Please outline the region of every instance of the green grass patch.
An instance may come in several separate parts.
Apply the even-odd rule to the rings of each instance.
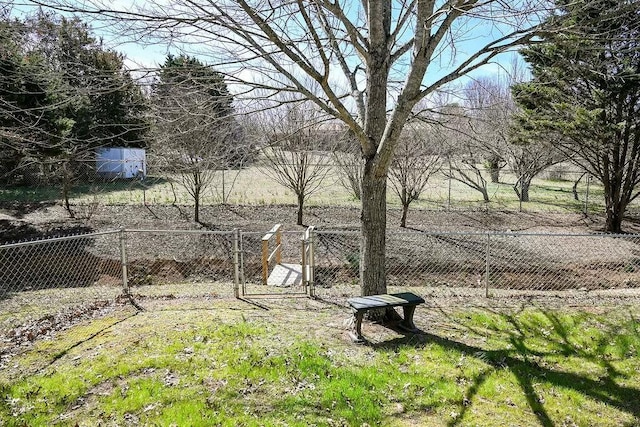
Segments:
[[[120,322],[86,324],[64,331],[53,341],[40,343],[13,362],[29,365],[46,360],[37,371],[16,378],[1,377],[0,425],[8,425],[228,425],[464,425],[634,425],[640,422],[640,394],[638,310],[621,308],[601,313],[528,309],[513,313],[479,309],[450,312],[446,331],[432,327],[424,335],[404,336],[385,329],[384,338],[359,347],[346,340],[344,329],[321,327],[326,322],[337,322],[347,311],[331,306],[329,314],[279,308],[265,312],[250,310],[208,310],[144,312]]]

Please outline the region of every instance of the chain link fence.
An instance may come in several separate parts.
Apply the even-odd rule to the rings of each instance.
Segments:
[[[124,307],[128,309],[209,309],[213,299],[262,294],[276,297],[299,292],[300,283],[290,286],[264,286],[261,258],[262,233],[235,231],[120,230],[4,245],[0,247],[0,356],[12,348],[86,320],[110,314]],[[407,231],[387,233],[387,279],[390,290],[406,288],[429,295],[444,294],[454,289],[460,295],[489,297],[513,294],[561,293],[566,291],[633,290],[640,287],[640,235],[598,235],[499,233],[448,233]],[[314,269],[313,288],[316,296],[344,303],[344,297],[359,294],[359,231],[318,230],[314,234]],[[282,263],[300,264],[302,232],[287,232],[282,235]]]
[[[63,237],[0,246],[0,367],[11,352],[39,338],[50,338],[57,331],[111,312],[121,301],[123,293],[122,266],[119,250],[122,234],[116,230],[107,232]]]
[[[388,234],[386,266],[388,285],[446,290],[451,288],[478,289],[487,297],[498,291],[563,291],[568,290],[589,291],[640,287],[640,235],[597,235],[500,233],[494,232],[476,233],[398,232]],[[336,284],[358,283],[359,263],[358,232],[317,231],[316,236],[316,270],[315,284],[320,288],[330,288]]]
[[[167,230],[126,230],[124,234],[126,239],[124,261],[127,267],[125,285],[131,297],[139,307],[147,309],[173,301],[181,301],[180,308],[206,308],[211,299],[221,297],[231,297],[235,295],[235,284],[238,280],[236,267],[237,231]]]

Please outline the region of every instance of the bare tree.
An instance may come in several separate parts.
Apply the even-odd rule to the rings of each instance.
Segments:
[[[520,201],[525,202],[529,202],[529,190],[532,180],[541,172],[553,165],[565,159],[554,147],[549,144],[536,143],[532,142],[527,144],[509,144],[509,164],[517,178],[513,188]]]
[[[234,130],[223,120],[212,118],[206,115],[207,105],[191,101],[186,109],[183,103],[175,108],[185,108],[184,111],[174,109],[170,115],[166,110],[163,114],[157,116],[153,133],[155,137],[150,147],[151,166],[184,189],[194,201],[194,221],[200,222],[200,208],[204,194],[210,189],[214,182],[216,171],[225,168],[226,160],[221,154],[220,146],[233,138]],[[204,109],[198,114],[194,113],[199,109]],[[175,132],[180,133],[178,138]]]
[[[330,169],[330,155],[317,149],[324,145],[322,141],[326,138],[320,125],[321,119],[310,103],[287,103],[277,111],[271,111],[264,123],[264,133],[269,140],[263,151],[265,161],[264,172],[276,182],[294,192],[297,200],[297,225],[303,225],[303,207],[308,198],[319,190]]]
[[[529,202],[529,189],[534,178],[547,168],[568,158],[560,152],[552,141],[539,139],[529,139],[525,141],[518,137],[514,137],[514,121],[518,108],[513,97],[511,89],[514,85],[524,82],[529,76],[521,62],[514,58],[511,63],[509,71],[486,81],[485,90],[490,92],[491,106],[489,122],[498,123],[496,127],[496,141],[493,145],[497,147],[496,151],[502,151],[509,167],[516,175],[517,179],[513,188],[520,201]]]
[[[487,188],[487,181],[483,174],[482,167],[480,166],[473,150],[474,146],[469,144],[462,143],[459,149],[453,152],[449,152],[447,157],[448,167],[444,174],[448,178],[460,182],[473,189],[481,193],[484,202],[487,203],[490,201]]]
[[[481,164],[482,157],[484,153],[472,125],[472,120],[466,108],[458,104],[448,104],[438,110],[437,120],[439,136],[448,167],[444,171],[444,175],[448,178],[460,182],[481,193],[485,203],[490,202],[487,188],[487,181],[483,174],[483,168]]]
[[[436,143],[433,130],[430,126],[419,123],[414,123],[406,126],[400,139],[389,173],[391,183],[402,204],[402,213],[400,227],[406,227],[406,220],[410,205],[414,201],[418,199],[426,186],[430,177],[441,168],[441,145]]]
[[[465,101],[472,129],[473,138],[476,143],[478,153],[486,159],[493,159],[508,165],[515,174],[517,178],[513,188],[520,201],[525,202],[529,201],[529,190],[532,180],[541,172],[550,166],[559,162],[564,158],[552,144],[539,140],[516,141],[513,137],[513,121],[518,109],[512,97],[511,90],[512,85],[526,80],[527,74],[521,63],[514,57],[510,64],[509,70],[489,77],[482,77],[474,80],[465,87]],[[497,174],[497,170],[489,168],[492,174]]]
[[[361,189],[361,185],[364,166],[358,144],[354,142],[354,137],[351,132],[344,132],[339,140],[339,144],[333,152],[333,159],[338,171],[338,181],[342,187],[346,189],[356,200],[361,200],[362,194]]]
[[[364,295],[386,293],[385,250],[387,176],[400,135],[416,103],[443,87],[494,60],[496,56],[532,40],[542,18],[534,12],[546,12],[547,2],[543,0],[520,0],[509,2],[498,0],[374,0],[359,2],[339,2],[332,0],[273,2],[246,0],[209,1],[205,0],[143,1],[127,10],[117,10],[105,0],[32,0],[44,6],[55,4],[66,11],[87,12],[96,18],[117,18],[119,27],[138,40],[168,43],[214,56],[225,64],[227,73],[241,84],[247,96],[255,96],[254,87],[274,93],[283,91],[300,93],[328,115],[343,122],[354,134],[363,158],[361,233],[361,288]],[[478,40],[479,32],[492,35]]]
[[[498,183],[500,179],[500,170],[507,165],[505,153],[512,110],[505,102],[505,94],[508,95],[509,87],[505,87],[499,84],[500,78],[493,76],[482,76],[470,81],[464,88],[464,101],[478,152],[485,164],[485,168],[489,170],[491,182]]]
[[[233,147],[239,146],[239,129],[232,115],[232,98],[221,75],[192,58],[169,56],[160,73],[159,82],[154,86],[153,106],[154,114],[153,139],[151,150],[155,166],[171,179],[177,176],[177,183],[185,189],[194,201],[194,220],[200,223],[200,205],[205,192],[213,183],[216,170],[225,169],[237,154]]]

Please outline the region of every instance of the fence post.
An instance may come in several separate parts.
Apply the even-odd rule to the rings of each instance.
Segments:
[[[307,264],[307,260],[306,253],[308,244],[308,240],[310,236],[309,234],[308,236],[306,230],[301,240],[301,265],[302,283],[304,291],[306,294],[308,291]]]
[[[239,232],[237,228],[233,228],[233,254],[234,276],[234,294],[235,298],[239,298],[239,293],[240,277],[239,270],[240,272],[239,265]]]
[[[129,295],[128,272],[128,262],[126,248],[126,230],[123,228],[121,228],[119,233],[120,247],[120,257],[122,269],[123,291],[125,295]]]
[[[485,265],[485,296],[487,299],[490,295],[489,294],[489,284],[490,280],[489,278],[490,274],[489,270],[490,250],[490,232],[487,232],[486,248]]]
[[[447,207],[447,211],[449,211],[451,207],[451,179],[452,181],[451,174],[451,167],[449,168],[448,183],[448,192]]]
[[[276,246],[277,250],[276,255],[276,264],[280,264],[282,259],[281,241],[282,241],[281,227],[280,226],[277,230],[276,235]]]
[[[313,226],[310,227],[309,240],[309,256],[307,260],[308,266],[308,277],[307,277],[309,289],[309,297],[315,297],[314,278],[315,257],[314,252],[315,241],[314,237],[315,231]]]
[[[262,243],[262,254],[261,258],[262,264],[262,281],[263,285],[266,285],[268,280],[268,268],[269,264],[268,262],[269,252],[268,248],[269,246],[268,244],[269,242],[263,238]]]
[[[239,249],[239,277],[241,289],[241,294],[243,298],[246,293],[245,271],[244,262],[244,253],[242,233],[239,229],[238,231]]]

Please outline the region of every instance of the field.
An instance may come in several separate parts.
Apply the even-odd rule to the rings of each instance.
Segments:
[[[586,206],[589,213],[602,213],[604,209],[602,186],[592,180],[587,188],[586,179],[582,179],[576,188],[579,199],[575,201],[572,188],[575,181],[580,175],[566,166],[558,167],[534,180],[530,192],[530,201],[521,205],[513,189],[516,177],[507,171],[502,174],[500,183],[488,183],[489,203],[484,203],[481,194],[462,183],[446,178],[442,172],[434,175],[421,195],[412,205],[412,209],[478,209],[565,213],[584,212]],[[167,179],[151,175],[142,182],[138,180],[88,183],[80,181],[75,184],[71,194],[71,204],[88,206],[97,204],[110,205],[136,204],[165,205],[192,205],[193,201],[185,189],[179,185],[179,177],[172,177],[173,187]],[[265,206],[297,203],[295,193],[273,181],[261,166],[254,166],[239,170],[215,171],[212,184],[203,193],[203,204],[219,204]],[[335,167],[328,166],[330,170],[318,191],[310,195],[307,204],[311,206],[335,206],[356,207],[360,204],[340,183],[340,173]],[[56,187],[41,187],[21,187],[0,189],[0,202],[47,202],[60,200],[60,189]],[[400,201],[389,184],[388,201],[390,207],[400,207]]]
[[[9,242],[55,234],[85,232],[122,227],[135,228],[191,228],[203,226],[218,229],[224,226],[265,231],[277,222],[295,227],[295,194],[269,178],[259,166],[253,166],[245,169],[225,172],[217,171],[212,185],[204,194],[201,209],[201,224],[193,224],[193,202],[184,188],[163,178],[151,176],[142,182],[138,180],[75,184],[70,200],[75,219],[61,208],[60,190],[57,186],[41,187],[0,187],[0,242]],[[537,227],[542,231],[601,231],[604,224],[604,207],[602,186],[591,180],[588,190],[584,178],[576,188],[579,200],[575,200],[572,187],[578,175],[572,172],[552,172],[532,181],[529,202],[519,203],[512,187],[515,177],[506,172],[501,175],[501,183],[488,183],[489,203],[484,203],[479,193],[454,180],[450,180],[440,173],[432,177],[420,198],[412,203],[407,220],[407,227],[420,229],[525,230]],[[305,224],[337,228],[359,226],[359,202],[340,184],[337,171],[332,170],[321,187],[306,200]],[[400,220],[401,204],[390,185],[387,192],[389,227],[398,227]],[[629,217],[623,228],[628,232],[636,231],[637,201],[626,210]]]

